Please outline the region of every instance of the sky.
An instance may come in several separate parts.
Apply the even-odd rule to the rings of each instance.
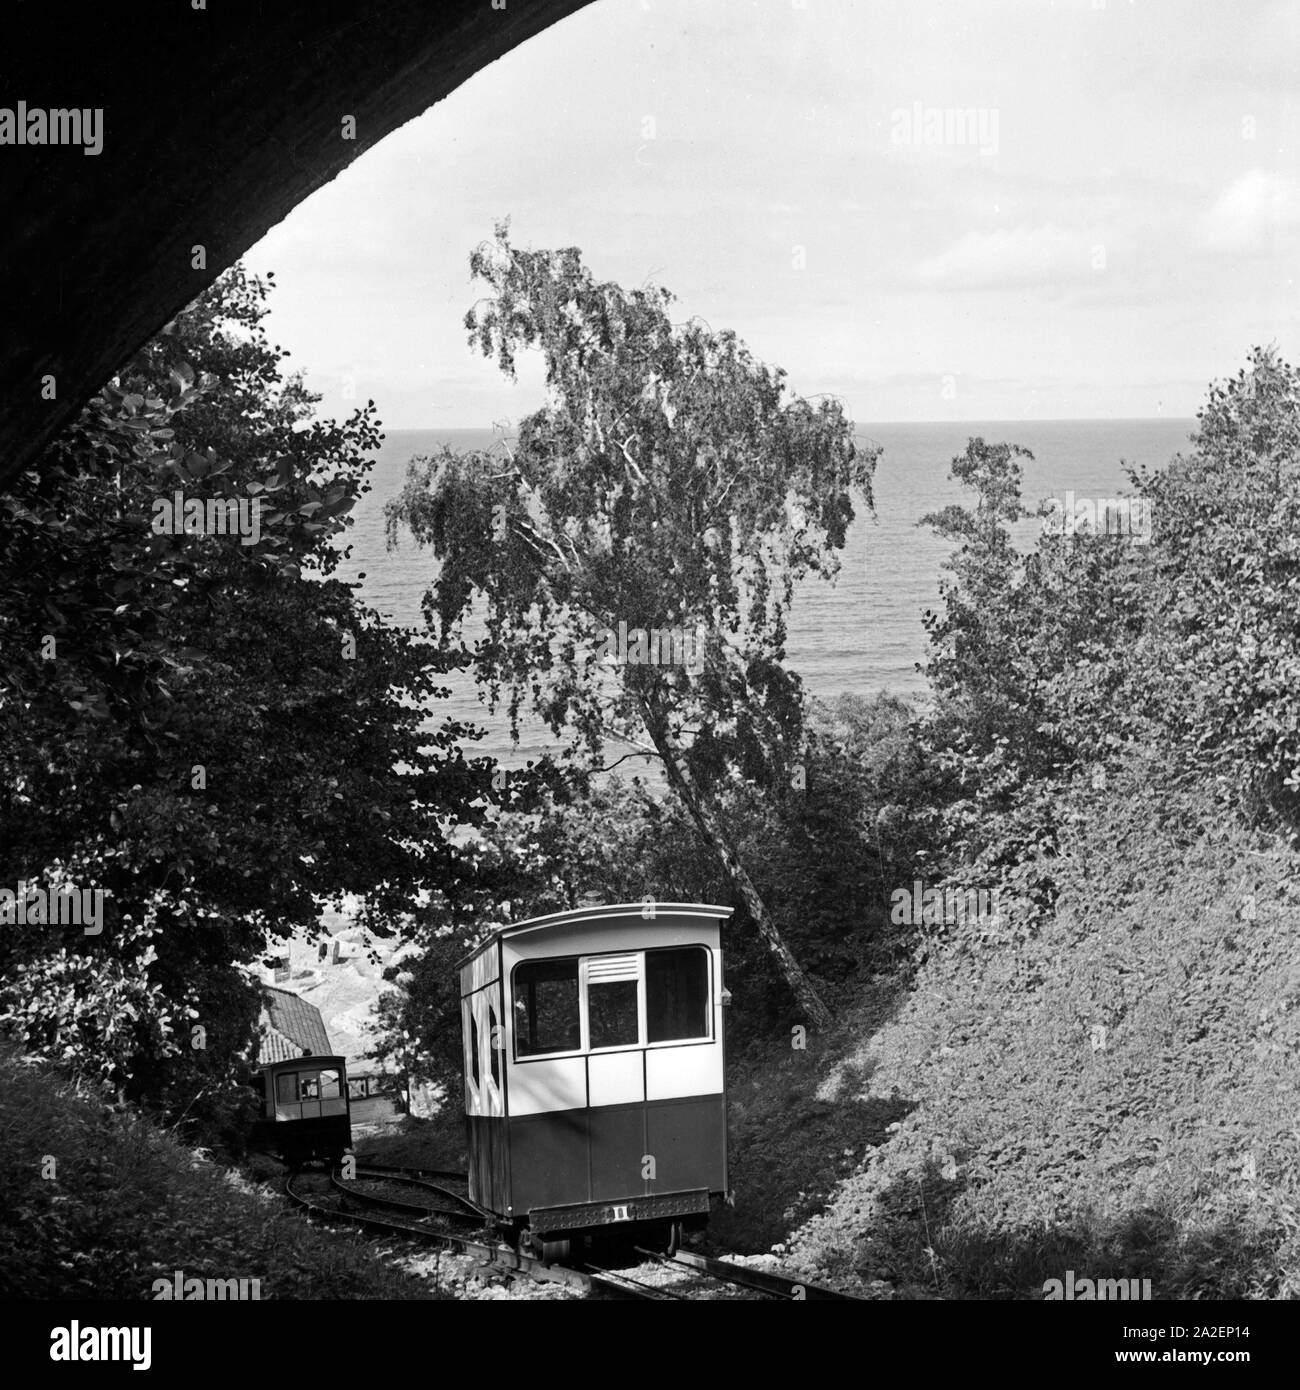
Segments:
[[[251,270],[277,273],[268,328],[334,415],[372,397],[388,429],[508,426],[542,403],[539,368],[526,362],[513,385],[467,344],[462,318],[482,291],[469,278],[468,254],[509,216],[513,242],[537,249],[577,245],[597,278],[673,290],[679,314],[733,330],[803,396],[838,395],[856,422],[1193,416],[1212,381],[1237,372],[1252,345],[1274,343],[1288,361],[1300,352],[1300,0],[597,0],[475,75],[432,109],[378,143],[270,231],[245,259]]]

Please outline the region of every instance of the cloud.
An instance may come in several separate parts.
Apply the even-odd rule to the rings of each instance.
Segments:
[[[1231,252],[1253,251],[1271,248],[1275,238],[1300,226],[1300,188],[1295,181],[1256,167],[1238,179],[1224,191],[1203,218],[1202,231],[1205,244],[1213,250]]]
[[[991,232],[971,232],[937,256],[925,260],[913,271],[913,279],[923,285],[935,288],[974,289],[1004,288],[1058,283],[1085,278],[1092,274],[1093,246],[1086,237],[1049,223],[1034,227],[1025,225]]]

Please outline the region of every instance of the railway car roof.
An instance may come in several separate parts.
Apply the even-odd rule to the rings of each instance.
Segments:
[[[287,1070],[336,1067],[346,1068],[346,1058],[341,1054],[305,1053],[300,1055],[259,1063],[256,1070],[264,1072]]]
[[[457,962],[456,969],[473,959],[502,939],[526,933],[544,932],[551,929],[641,915],[645,908],[653,907],[656,915],[701,918],[711,920],[725,920],[733,914],[734,908],[711,904],[638,901],[627,903],[578,908],[506,924],[497,928],[478,945]]]

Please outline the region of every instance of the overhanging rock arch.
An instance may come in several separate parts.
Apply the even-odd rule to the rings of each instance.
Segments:
[[[30,462],[53,435],[134,351],[296,205],[390,132],[428,108],[484,66],[590,0],[138,0],[129,6],[68,4],[65,0],[24,0],[8,8],[0,67],[0,141],[42,132],[36,112],[102,110],[102,151],[87,155],[88,135],[78,144],[0,143],[0,487]],[[355,117],[355,139],[344,138],[346,116]],[[196,268],[194,246],[204,247],[203,268]]]

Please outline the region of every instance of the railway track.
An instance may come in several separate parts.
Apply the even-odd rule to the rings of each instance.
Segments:
[[[434,1172],[440,1177],[458,1179],[465,1183],[465,1175],[435,1170],[404,1170],[378,1165],[363,1164],[358,1166],[352,1179],[341,1179],[336,1170],[330,1183],[338,1190],[366,1202],[371,1195],[353,1188],[356,1182],[370,1181],[380,1185],[403,1186],[430,1192],[444,1204],[392,1202],[396,1206],[407,1206],[417,1211],[429,1211],[463,1223],[490,1225],[494,1223],[493,1214],[480,1207],[463,1194],[453,1191],[441,1183],[433,1182],[425,1173]]]
[[[758,1293],[769,1299],[780,1301],[864,1301],[855,1296],[789,1276],[735,1264],[729,1261],[680,1250],[671,1256],[634,1246],[633,1251],[644,1259],[663,1267],[675,1267]]]
[[[454,1181],[468,1187],[468,1175],[463,1171],[388,1165],[367,1161],[360,1164],[358,1171],[362,1169],[369,1173],[416,1179],[436,1179]]]
[[[482,1238],[447,1228],[452,1224],[481,1227],[481,1217],[466,1211],[446,1210],[365,1192],[354,1185],[357,1180],[341,1180],[336,1171],[327,1175],[295,1173],[286,1180],[285,1190],[290,1199],[314,1219],[423,1243],[473,1258],[482,1266],[508,1277],[526,1277],[537,1281],[567,1284],[585,1292],[596,1286],[583,1272],[545,1264],[499,1240]],[[326,1190],[310,1193],[302,1190],[311,1179]],[[392,1214],[378,1215],[376,1209],[385,1209]],[[371,1208],[362,1212],[354,1209],[356,1205]]]
[[[313,1218],[419,1242],[473,1258],[486,1268],[505,1277],[563,1284],[585,1293],[597,1290],[618,1298],[658,1301],[680,1297],[674,1293],[653,1288],[619,1273],[592,1266],[573,1268],[546,1264],[504,1242],[476,1234],[492,1219],[467,1198],[426,1177],[428,1173],[465,1182],[465,1175],[441,1170],[400,1169],[379,1165],[359,1165],[352,1179],[342,1179],[337,1169],[327,1175],[291,1174],[284,1187],[290,1198]],[[360,1184],[366,1181],[425,1189],[450,1202],[451,1206],[411,1201],[367,1191]],[[302,1190],[305,1179],[325,1184],[329,1202]],[[447,1224],[461,1226],[461,1231],[445,1229]],[[463,1233],[465,1228],[475,1228],[476,1236]]]
[[[669,1256],[636,1245],[620,1248],[640,1263],[634,1272],[604,1264],[581,1262],[572,1266],[548,1265],[494,1236],[495,1217],[446,1183],[468,1186],[466,1174],[448,1170],[407,1168],[361,1162],[350,1179],[341,1178],[338,1168],[328,1173],[293,1173],[285,1182],[285,1193],[306,1213],[316,1219],[428,1244],[470,1257],[488,1269],[503,1276],[563,1284],[583,1293],[598,1291],[617,1298],[644,1301],[687,1301],[718,1296],[718,1285],[739,1291],[724,1297],[744,1297],[740,1292],[778,1301],[860,1301],[856,1297],[787,1276],[685,1251]],[[648,1281],[658,1270],[686,1279],[684,1287]],[[427,1192],[425,1200],[408,1199]]]

